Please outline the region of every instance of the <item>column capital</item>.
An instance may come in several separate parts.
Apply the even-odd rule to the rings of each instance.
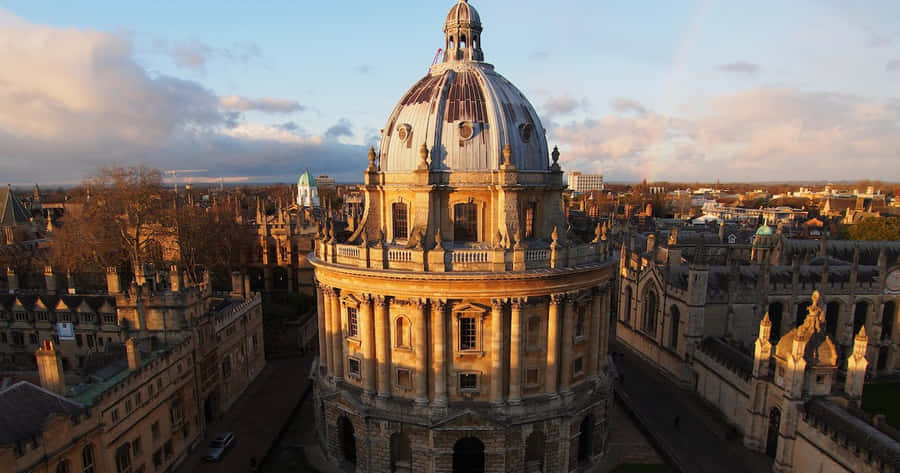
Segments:
[[[491,300],[491,305],[493,310],[502,310],[505,303],[505,299],[500,299],[496,298]]]
[[[511,309],[516,310],[521,310],[526,304],[528,300],[528,297],[520,297],[516,298],[510,298],[510,305]]]
[[[372,305],[373,301],[373,295],[369,293],[362,293],[358,294],[361,304],[368,305]]]
[[[562,304],[565,300],[566,299],[566,295],[562,293],[555,293],[557,294],[552,294],[549,296],[551,304],[554,305],[558,305]]]
[[[449,302],[445,299],[431,299],[430,302],[433,311],[443,312],[450,306]]]
[[[420,309],[424,308],[427,304],[428,303],[427,299],[421,298],[412,298],[405,302],[415,308]]]
[[[375,305],[384,306],[388,303],[388,296],[380,295],[382,294],[378,294],[373,296],[374,302]]]

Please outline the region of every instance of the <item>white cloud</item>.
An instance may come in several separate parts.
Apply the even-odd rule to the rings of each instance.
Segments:
[[[551,138],[560,143],[564,162],[575,168],[615,170],[622,173],[621,179],[644,178],[693,180],[722,178],[744,180],[824,179],[867,178],[900,179],[895,163],[900,145],[900,100],[884,101],[844,94],[806,92],[781,88],[756,88],[739,93],[720,96],[695,106],[696,112],[687,117],[669,117],[650,110],[643,115],[612,115],[556,127],[551,130]],[[620,112],[634,109],[623,102],[614,108]]]
[[[744,61],[739,61],[718,66],[717,68],[721,71],[739,75],[754,76],[760,72],[761,68],[758,64],[751,63]]]
[[[271,125],[246,123],[241,112],[289,113],[304,110],[296,101],[271,98],[221,97],[199,83],[161,74],[151,74],[136,62],[130,37],[97,31],[50,27],[27,22],[0,7],[0,168],[8,181],[76,182],[102,165],[114,162],[126,165],[142,163],[165,169],[190,166],[210,169],[212,176],[290,176],[306,167],[348,179],[358,178],[367,159],[363,147],[325,142],[322,137],[305,133],[295,124]],[[229,53],[239,60],[254,51],[235,48]]]

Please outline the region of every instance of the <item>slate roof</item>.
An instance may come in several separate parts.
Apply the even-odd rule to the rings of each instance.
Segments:
[[[20,201],[14,195],[9,187],[4,188],[0,186],[0,226],[12,226],[18,224],[23,224],[29,222],[31,216]]]
[[[25,381],[21,381],[0,392],[0,445],[7,445],[35,437],[42,431],[47,420],[52,414],[61,414],[71,416],[77,415],[85,410],[85,406],[57,395]]]
[[[885,464],[892,465],[895,471],[900,469],[900,442],[886,434],[867,422],[833,403],[821,398],[813,398],[805,404],[804,408],[807,415],[827,426],[830,431],[837,432],[851,440],[860,450],[869,450],[871,455],[882,458]]]
[[[719,337],[709,337],[701,341],[700,350],[733,372],[745,379],[751,378],[753,367],[753,359],[727,343]]]

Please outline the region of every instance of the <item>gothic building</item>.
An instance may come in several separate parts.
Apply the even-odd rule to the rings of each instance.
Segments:
[[[604,370],[611,282],[615,270],[604,230],[598,229],[595,240],[583,243],[567,230],[561,197],[564,187],[556,149],[550,163],[544,128],[526,97],[484,61],[481,21],[474,7],[461,0],[446,15],[444,58],[404,95],[384,127],[379,153],[370,150],[364,185],[365,207],[358,226],[351,232],[339,232],[331,222],[324,226],[311,257],[317,283],[320,358],[314,385],[316,420],[326,454],[350,472],[566,472],[601,461],[606,450],[607,412],[611,389]]]

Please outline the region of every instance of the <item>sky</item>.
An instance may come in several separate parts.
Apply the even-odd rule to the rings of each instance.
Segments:
[[[405,91],[425,74],[443,40],[443,21],[454,0],[407,2],[332,1],[159,1],[155,2],[0,0],[0,179],[15,185],[77,183],[102,166],[145,164],[165,170],[201,170],[179,176],[194,181],[294,181],[303,170],[336,176],[339,182],[361,182],[368,146],[377,146],[380,129]],[[484,59],[524,92],[539,112],[551,146],[558,145],[564,170],[603,173],[608,181],[791,181],[876,179],[900,182],[900,1],[703,1],[471,0],[482,18]]]

